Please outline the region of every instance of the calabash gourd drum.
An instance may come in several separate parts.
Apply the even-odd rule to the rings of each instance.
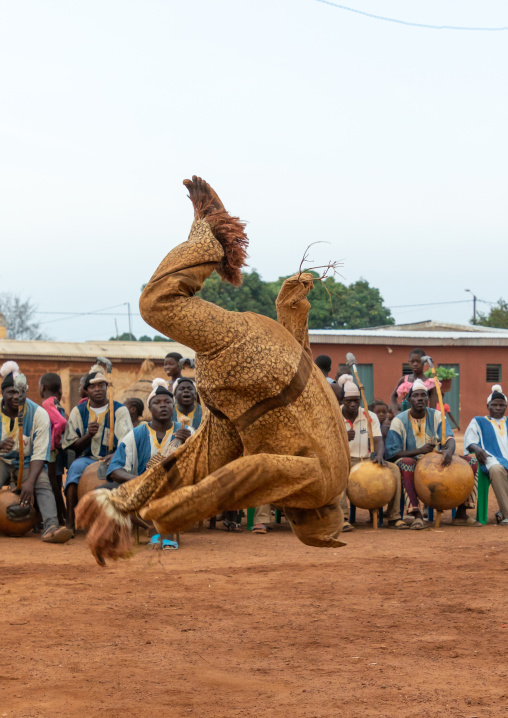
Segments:
[[[470,494],[474,486],[474,474],[470,465],[464,460],[454,455],[451,464],[446,467],[442,467],[443,455],[437,452],[433,452],[424,456],[417,462],[415,470],[415,488],[418,496],[425,505],[440,511],[456,508],[464,502]]]
[[[387,467],[371,461],[364,461],[355,465],[351,470],[348,482],[347,490],[347,494],[351,502],[359,508],[372,510],[380,508],[387,504],[394,496],[396,489],[396,483],[395,478],[391,470]]]
[[[32,507],[29,508],[21,507],[19,503],[19,495],[10,491],[0,491],[0,532],[7,536],[18,537],[22,536],[35,527],[40,518],[38,512]]]
[[[107,468],[104,462],[98,461],[86,467],[81,477],[78,486],[78,498],[79,500],[86,494],[91,491],[106,485],[106,474]]]

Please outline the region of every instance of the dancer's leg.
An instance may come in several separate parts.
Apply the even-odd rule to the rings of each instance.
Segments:
[[[324,481],[318,460],[313,458],[264,454],[258,454],[240,458],[220,468],[198,483],[183,487],[162,498],[151,502],[140,511],[144,519],[156,521],[162,531],[171,532],[191,526],[198,521],[226,510],[236,509],[268,503],[282,503],[294,531],[304,543],[317,546],[335,546],[344,545],[338,540],[343,520],[342,512],[337,503],[329,502],[323,491]]]

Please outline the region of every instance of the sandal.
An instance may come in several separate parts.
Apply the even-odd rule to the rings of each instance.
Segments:
[[[232,521],[228,521],[227,519],[223,521],[223,524],[227,531],[237,532],[241,532],[243,531],[242,527],[238,524]]]
[[[412,530],[420,530],[427,529],[429,528],[428,524],[426,525],[423,520],[423,519],[419,518],[415,518],[409,528]]]
[[[251,530],[253,533],[260,534],[267,534],[267,529],[265,525],[265,524],[260,523],[253,526]]]
[[[342,530],[343,533],[354,531],[354,526],[348,521],[344,521],[344,524]]]
[[[483,526],[482,524],[469,515],[466,519],[458,519],[456,518],[452,520],[452,525],[458,526],[477,527]]]
[[[162,550],[177,550],[179,547],[178,543],[174,541],[172,541],[168,539],[164,539],[162,542]]]
[[[406,523],[402,520],[400,519],[396,519],[398,520],[389,520],[386,526],[390,529],[404,530],[409,528]]]
[[[61,544],[65,543],[70,540],[73,536],[73,532],[65,526],[52,526],[45,531],[41,537],[43,542],[50,543]]]

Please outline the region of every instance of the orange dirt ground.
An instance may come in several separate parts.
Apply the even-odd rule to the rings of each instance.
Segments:
[[[354,533],[346,535],[347,547],[338,550],[312,549],[299,543],[284,522],[265,536],[206,530],[182,535],[181,550],[162,554],[137,545],[131,559],[99,568],[89,554],[82,534],[65,546],[44,545],[33,533],[21,539],[0,537],[1,638],[0,718],[156,717],[334,717],[407,716],[479,718],[508,715],[507,606],[508,530],[492,523],[496,502],[491,494],[489,526],[476,529],[450,527],[450,513],[446,513],[441,530],[399,532],[360,525]],[[366,521],[366,512],[358,512],[359,521]]]

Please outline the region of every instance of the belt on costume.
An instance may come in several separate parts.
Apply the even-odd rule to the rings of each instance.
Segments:
[[[237,430],[241,431],[246,429],[266,413],[274,409],[287,406],[297,400],[304,390],[307,384],[312,368],[312,359],[304,349],[302,352],[297,370],[290,382],[275,396],[265,398],[257,402],[238,417],[235,419],[230,419],[224,413],[207,403],[205,404],[212,414],[220,419],[227,419],[231,421]]]

